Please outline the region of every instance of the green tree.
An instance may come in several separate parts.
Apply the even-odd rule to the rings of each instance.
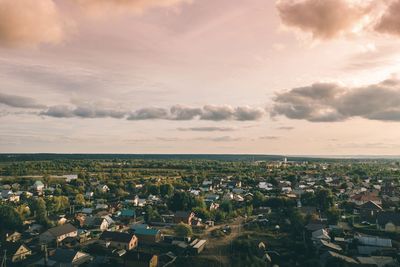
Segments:
[[[333,206],[334,207],[329,208],[326,213],[329,225],[330,224],[337,224],[337,223],[339,220],[340,216],[340,212],[337,208]]]
[[[176,192],[172,197],[169,202],[169,208],[174,211],[183,210],[190,210],[191,208],[191,199],[190,195],[186,192]]]
[[[64,211],[70,207],[70,205],[68,197],[64,196],[56,196],[52,198],[50,202],[50,210],[55,213]]]
[[[257,191],[254,193],[253,202],[254,207],[258,207],[263,206],[264,202],[265,202],[265,198],[264,194],[260,193],[262,192]]]
[[[24,204],[17,206],[15,210],[16,210],[16,211],[19,215],[22,220],[26,220],[30,215],[31,214],[28,205]]]
[[[172,195],[174,191],[174,187],[170,184],[169,183],[165,183],[165,184],[160,185],[160,193],[163,197],[167,197]]]
[[[36,219],[38,223],[46,224],[48,223],[47,214],[47,210],[46,203],[43,198],[39,198],[37,199],[33,199],[29,204],[30,209],[33,214],[35,215],[35,219]]]
[[[318,190],[315,195],[316,201],[319,205],[322,211],[326,211],[333,206],[333,195],[330,189],[326,189],[324,188],[319,190]]]
[[[179,237],[191,237],[193,233],[192,234],[192,229],[189,225],[182,223],[181,223],[177,225],[174,230],[176,235]]]
[[[19,230],[22,226],[22,221],[20,216],[16,210],[12,207],[8,205],[0,205],[0,230],[6,230],[4,229],[13,230]]]
[[[85,199],[83,195],[84,194],[77,194],[75,197],[75,204],[77,205],[84,206],[86,202],[85,203]]]
[[[206,220],[210,219],[211,215],[209,211],[207,209],[203,208],[196,207],[198,208],[194,208],[193,211],[196,215],[198,217],[204,220]]]

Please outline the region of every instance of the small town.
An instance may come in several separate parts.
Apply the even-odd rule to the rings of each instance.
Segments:
[[[141,160],[131,159],[39,160],[33,155],[31,161],[9,161],[3,156],[1,166],[1,204],[0,209],[2,266],[205,266],[351,266],[380,267],[399,266],[400,232],[399,192],[400,162],[385,160],[355,160],[291,159],[269,160],[209,159],[185,159]]]
[[[400,267],[400,0],[0,0],[0,267],[381,267]]]

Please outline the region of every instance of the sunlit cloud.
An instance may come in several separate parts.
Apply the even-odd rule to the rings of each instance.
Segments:
[[[0,45],[8,47],[32,45],[37,45],[43,43],[56,44],[61,42],[64,38],[67,24],[56,4],[53,0],[4,0],[0,2]]]

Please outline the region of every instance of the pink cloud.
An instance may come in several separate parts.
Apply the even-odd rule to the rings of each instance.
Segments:
[[[36,45],[42,43],[58,43],[64,39],[64,32],[65,22],[59,12],[55,3],[51,0],[15,0],[9,1],[0,1],[0,45],[6,46]]]
[[[400,35],[400,1],[398,0],[390,4],[387,8],[385,12],[378,23],[377,24],[375,30],[382,33],[394,34],[395,35]]]
[[[368,9],[360,4],[356,4],[345,0],[302,0],[298,1],[288,0],[282,0],[277,2],[276,6],[282,21],[286,26],[293,27],[305,32],[310,32],[315,38],[324,39],[329,39],[337,36],[343,33],[351,31],[353,27],[357,25],[366,13],[367,13]]]
[[[139,14],[150,8],[155,8],[160,7],[164,8],[174,6],[183,3],[188,3],[192,0],[73,0],[73,2],[79,6],[84,12],[90,15],[99,16],[107,16],[124,13],[128,13]]]

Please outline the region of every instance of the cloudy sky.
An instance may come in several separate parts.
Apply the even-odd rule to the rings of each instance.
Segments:
[[[400,17],[400,0],[95,0],[0,0],[0,152],[133,153],[242,153],[304,155],[400,155]]]

